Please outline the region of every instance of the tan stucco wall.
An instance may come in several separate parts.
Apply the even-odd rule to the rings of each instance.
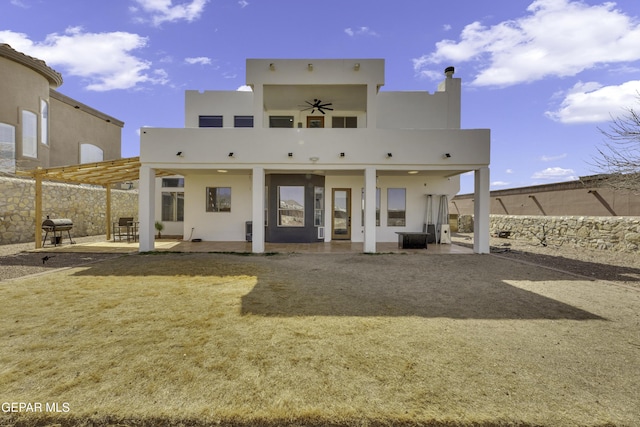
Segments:
[[[123,123],[111,117],[98,112],[53,90],[51,96],[50,130],[51,136],[51,144],[50,167],[69,165],[80,163],[80,144],[86,143],[94,145],[102,149],[104,156],[103,160],[112,160],[121,158],[121,134]]]
[[[95,145],[103,150],[104,160],[120,159],[121,155],[121,131],[125,123],[53,90],[63,83],[61,75],[41,61],[16,51],[6,44],[0,44],[0,122],[13,126],[15,130],[15,147],[16,169],[27,170],[39,167],[53,167],[80,163],[80,144],[85,143]],[[37,158],[22,157],[22,114],[25,110],[34,113],[37,118]],[[40,138],[43,122],[41,115],[41,101],[45,101],[49,104],[48,125],[48,144],[42,144]]]
[[[31,169],[49,161],[49,149],[38,142],[38,154],[40,160],[22,157],[22,136],[21,119],[22,111],[26,110],[40,116],[40,104],[41,100],[49,101],[49,83],[46,78],[34,70],[0,55],[0,91],[2,95],[0,99],[0,122],[11,125],[15,127],[16,151],[16,167],[24,169]]]
[[[534,187],[524,187],[519,189],[492,191],[490,198],[490,214],[495,215],[537,215],[550,216],[567,215],[590,216],[640,216],[640,196],[629,193],[616,192],[611,189],[602,187],[589,187],[576,184],[574,188],[554,189],[552,185],[544,188]],[[462,215],[473,215],[473,195],[463,195],[454,197],[450,203],[450,212]],[[571,187],[568,185],[558,184],[558,187]]]

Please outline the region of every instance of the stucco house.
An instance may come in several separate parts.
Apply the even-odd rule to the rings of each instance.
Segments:
[[[39,167],[44,168],[117,159],[121,158],[121,133],[124,123],[117,119],[56,91],[63,83],[62,75],[47,65],[44,61],[24,54],[15,50],[8,44],[0,43],[0,147],[0,173],[12,175],[17,171],[29,170]]]
[[[397,232],[423,231],[426,222],[428,194],[434,201],[444,195],[449,199],[459,192],[460,173],[475,171],[475,253],[489,253],[489,185],[490,131],[486,129],[461,129],[461,79],[453,77],[453,67],[446,68],[444,79],[434,92],[383,92],[385,68],[384,59],[248,59],[246,63],[246,83],[252,91],[186,91],[184,128],[145,128],[141,129],[139,201],[140,251],[154,250],[156,210],[172,211],[172,203],[180,203],[182,214],[175,218],[182,235],[207,241],[241,241],[250,237],[253,253],[265,252],[265,242],[329,242],[343,240],[363,243],[364,252],[376,252],[376,242],[394,242],[398,240]],[[158,178],[158,171],[174,173],[177,177],[164,181]],[[433,203],[429,210],[436,210],[439,204]]]

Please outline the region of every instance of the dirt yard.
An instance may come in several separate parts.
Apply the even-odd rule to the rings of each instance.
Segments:
[[[41,275],[0,282],[0,340],[0,390],[2,402],[57,403],[61,411],[3,411],[0,415],[0,425],[237,426],[542,426],[633,426],[640,425],[640,293],[637,288],[640,269],[633,264],[596,269],[597,259],[573,260],[567,274],[549,260],[546,247],[531,255],[512,245],[495,244],[496,255],[360,254],[278,254],[271,256],[246,256],[223,254],[136,254]],[[536,259],[553,268],[532,264]]]

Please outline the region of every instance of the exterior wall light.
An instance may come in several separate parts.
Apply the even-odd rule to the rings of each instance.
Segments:
[[[289,158],[292,158],[293,157],[293,153],[291,152],[289,152],[288,155]]]
[[[182,151],[178,151],[176,154],[176,156],[180,157],[184,157],[183,153]]]
[[[446,159],[451,158],[451,154],[450,153],[446,153],[443,155],[443,159]]]
[[[343,152],[342,151],[339,155],[339,157],[343,158],[344,156],[345,158],[345,153]]]
[[[272,71],[275,71],[275,67],[274,63],[270,63],[269,65],[269,69]]]
[[[313,71],[313,64],[311,63],[309,63],[307,69],[308,67],[308,71]]]
[[[354,71],[359,71],[360,69],[360,63],[355,63],[354,67]]]
[[[232,158],[233,156],[234,158],[234,152],[229,152],[228,157]]]
[[[388,158],[392,158],[393,156],[391,152],[390,152],[386,154],[387,159]]]

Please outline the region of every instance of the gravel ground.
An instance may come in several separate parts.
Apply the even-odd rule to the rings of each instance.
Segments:
[[[84,264],[120,257],[123,254],[99,253],[57,253],[43,251],[31,252],[35,246],[33,242],[27,243],[4,245],[0,245],[0,281],[8,280],[30,275],[44,273],[61,268],[78,266]],[[103,234],[98,236],[93,236],[74,238],[74,242],[79,243],[86,243],[102,241],[106,238]]]
[[[527,241],[492,237],[490,241],[491,253],[507,258],[565,271],[594,279],[619,282],[640,289],[640,252],[627,253],[589,249],[569,246],[545,246]],[[123,254],[93,253],[49,253],[44,251],[30,252],[34,247],[34,242],[0,246],[0,281],[50,271],[54,269],[77,266],[88,263],[117,258]],[[473,246],[473,233],[453,233],[451,242],[464,246]],[[98,242],[104,239],[104,235],[75,238],[76,243]]]

